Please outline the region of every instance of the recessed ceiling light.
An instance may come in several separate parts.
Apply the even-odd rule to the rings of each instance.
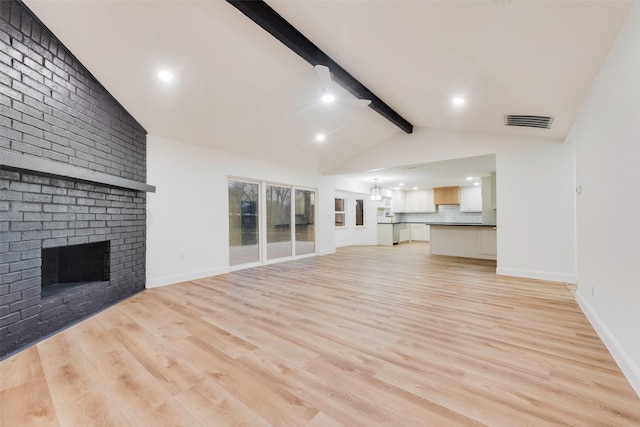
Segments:
[[[467,177],[466,180],[471,181],[469,180],[473,180],[473,177]]]
[[[315,139],[318,142],[322,142],[325,140],[326,136],[323,134],[318,134]]]
[[[413,187],[413,190],[418,190],[418,187]]]
[[[400,186],[404,186],[406,184],[402,183],[397,184]]]
[[[452,103],[457,106],[461,106],[461,105],[465,104],[465,99],[461,97],[455,97],[452,99]]]
[[[479,186],[481,184],[479,182],[475,182],[474,184],[475,186]]]
[[[161,81],[166,82],[172,81],[174,77],[172,73],[170,71],[166,70],[162,70],[158,72],[158,77]]]
[[[333,94],[329,93],[324,93],[321,98],[321,100],[325,103],[331,103],[335,101],[335,97]]]
[[[384,170],[384,168],[375,168],[377,169],[372,169],[366,171],[368,172],[374,172]]]
[[[399,187],[395,187],[392,189],[396,190],[400,190],[400,188]]]

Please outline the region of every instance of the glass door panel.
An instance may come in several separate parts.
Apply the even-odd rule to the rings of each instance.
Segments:
[[[259,184],[239,181],[230,180],[228,185],[229,191],[229,235],[230,265],[234,265],[257,262],[260,262],[259,235]]]
[[[266,185],[266,227],[267,245],[266,249],[267,259],[273,259],[292,256],[291,227],[291,188],[272,185]]]
[[[315,191],[300,190],[298,188],[295,192],[295,248],[296,255],[315,253]]]

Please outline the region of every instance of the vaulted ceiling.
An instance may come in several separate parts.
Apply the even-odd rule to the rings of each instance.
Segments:
[[[356,107],[346,103],[326,105],[319,101],[321,86],[313,67],[225,1],[155,1],[89,0],[85,1],[25,0],[27,4],[122,104],[154,136],[213,148],[254,158],[327,170],[402,131],[368,107]],[[268,4],[357,79],[418,128],[423,127],[512,134],[563,139],[629,9],[629,1],[328,1],[268,0]],[[551,129],[505,127],[504,114],[546,115],[555,117]],[[175,80],[165,84],[156,78],[160,69],[172,70]],[[465,97],[465,104],[457,107],[450,102],[454,96]],[[328,135],[322,145],[314,141],[317,133]],[[339,97],[352,97],[341,89]]]

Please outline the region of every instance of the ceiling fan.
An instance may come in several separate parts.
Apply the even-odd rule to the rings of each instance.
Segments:
[[[341,104],[365,107],[371,103],[371,100],[363,99],[342,97],[338,98],[335,96],[334,84],[330,70],[327,66],[321,65],[315,65],[315,70],[322,85],[322,96],[321,98],[324,103],[332,103],[336,101],[340,102]]]

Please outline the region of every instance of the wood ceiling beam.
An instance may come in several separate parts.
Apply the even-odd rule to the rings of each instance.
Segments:
[[[409,134],[413,132],[413,125],[394,110],[343,68],[262,0],[226,0],[233,6],[293,51],[312,65],[324,65],[330,69],[336,82],[357,98],[371,100],[370,107],[384,117]]]

